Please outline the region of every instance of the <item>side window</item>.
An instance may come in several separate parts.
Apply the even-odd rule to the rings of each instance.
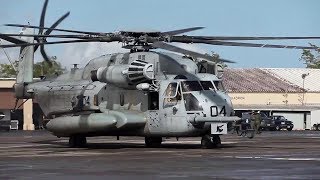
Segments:
[[[177,87],[177,83],[170,83],[167,87],[164,94],[165,97],[174,97],[176,95]]]
[[[262,118],[267,118],[268,116],[266,114],[261,112],[260,114]]]
[[[181,92],[180,88],[177,83],[170,83],[164,93],[165,98],[164,99],[163,105],[164,107],[173,106],[177,104],[177,102],[181,100]]]

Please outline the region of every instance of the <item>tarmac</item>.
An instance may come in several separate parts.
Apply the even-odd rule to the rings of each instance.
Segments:
[[[120,141],[113,137],[94,137],[88,138],[88,148],[67,148],[68,138],[57,138],[45,131],[12,131],[10,132],[0,132],[0,179],[81,179],[155,179],[320,179],[320,131],[294,131],[264,132],[252,139],[242,137],[232,134],[221,136],[222,142],[222,147],[218,149],[200,149],[200,138],[182,138],[178,141],[174,138],[166,139],[161,148],[146,148],[142,137],[120,137]]]

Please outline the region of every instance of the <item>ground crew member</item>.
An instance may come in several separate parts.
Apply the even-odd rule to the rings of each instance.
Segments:
[[[256,134],[260,134],[261,133],[259,129],[260,129],[261,119],[260,111],[256,112],[258,111],[254,111],[252,114],[251,122],[251,126],[255,131]]]

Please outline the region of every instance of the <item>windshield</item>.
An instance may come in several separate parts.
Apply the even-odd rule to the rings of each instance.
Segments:
[[[217,90],[224,91],[225,91],[225,89],[222,83],[222,81],[214,81],[215,87],[216,85]]]
[[[194,97],[191,93],[187,93],[183,95],[185,104],[186,111],[202,111],[203,109],[201,105],[198,100],[197,100],[195,96]]]
[[[202,88],[199,82],[197,81],[183,81],[181,82],[182,92],[198,91],[201,91],[202,89]]]
[[[276,120],[287,120],[282,116],[276,116]]]
[[[214,87],[211,81],[200,81],[201,84],[204,90],[214,90]]]

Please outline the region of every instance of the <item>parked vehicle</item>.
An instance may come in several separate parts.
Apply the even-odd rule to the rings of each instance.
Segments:
[[[314,130],[319,131],[320,131],[320,124],[318,123],[319,124],[314,124],[313,127]]]
[[[263,130],[276,130],[278,131],[282,129],[286,129],[289,131],[291,131],[292,130],[294,126],[292,122],[292,121],[287,120],[285,117],[280,115],[268,116],[265,113],[261,112],[260,111],[261,118],[261,122],[260,129]],[[246,113],[242,113],[241,123],[245,125],[245,124],[250,125],[251,117],[251,112],[244,112]],[[319,127],[320,129],[320,126]]]
[[[284,116],[280,115],[273,115],[275,116],[271,116],[274,121],[274,130],[278,130],[285,129],[289,131],[291,131],[292,130],[294,126],[292,121],[287,120]]]

